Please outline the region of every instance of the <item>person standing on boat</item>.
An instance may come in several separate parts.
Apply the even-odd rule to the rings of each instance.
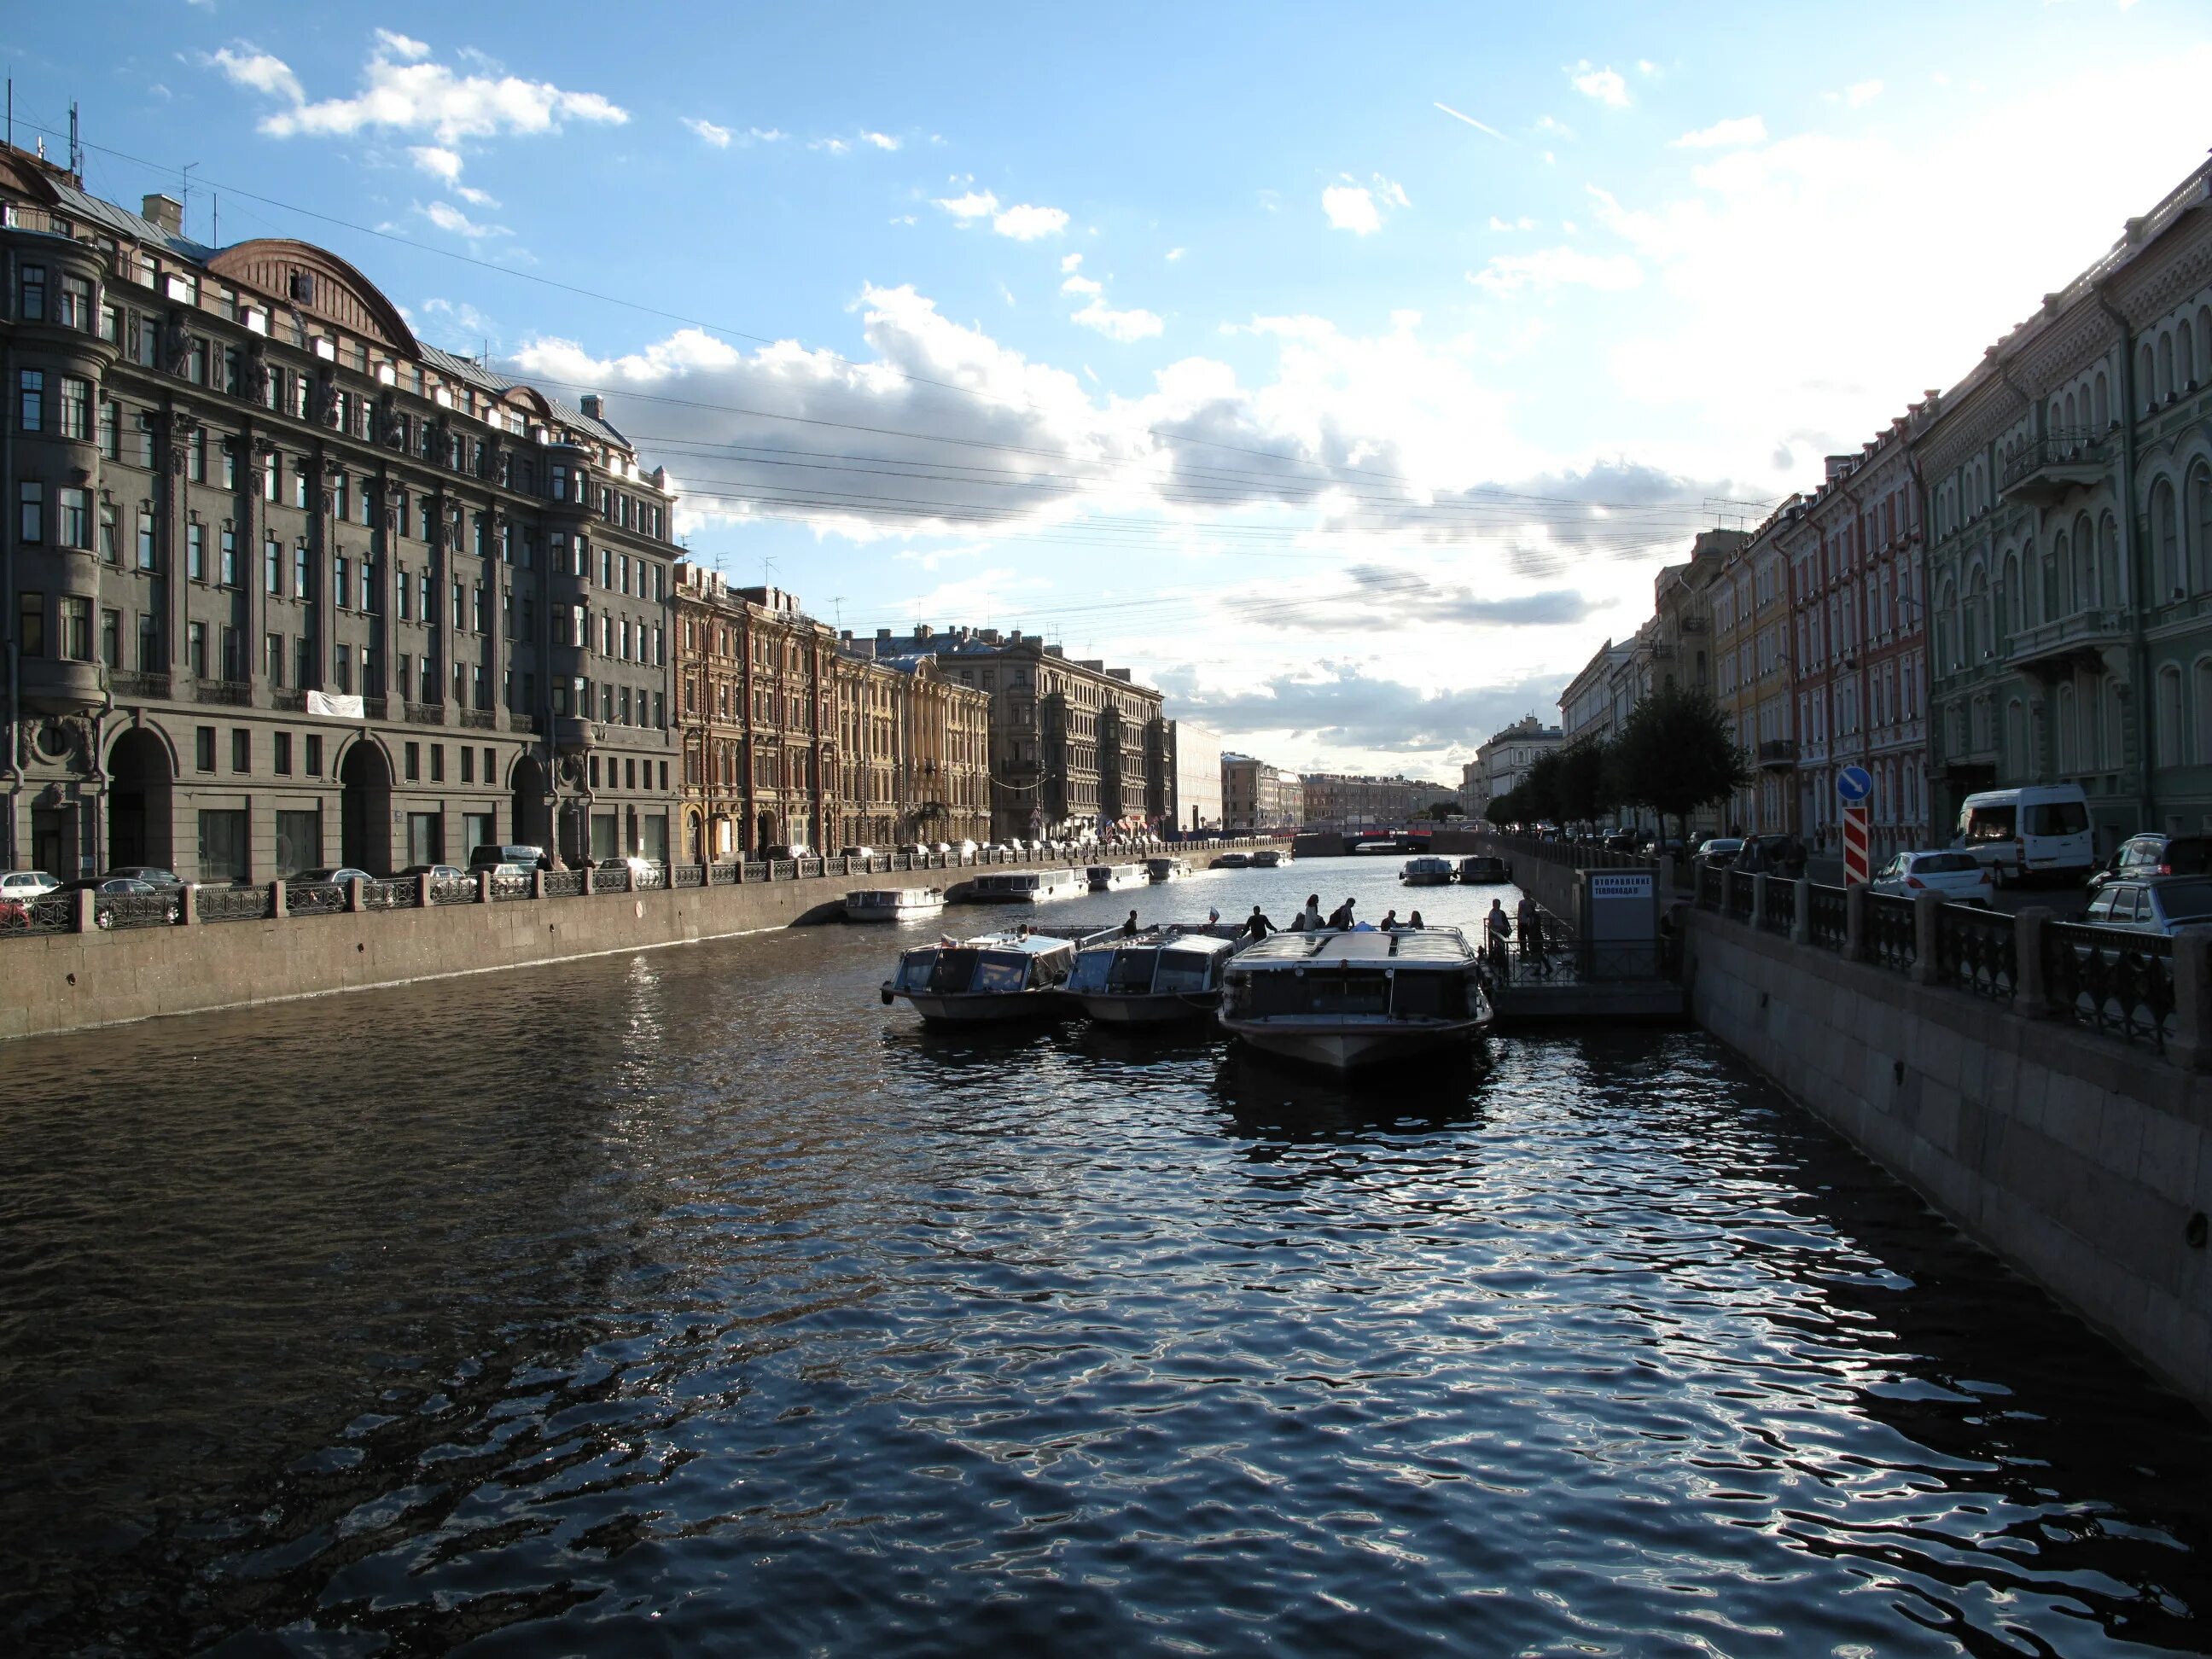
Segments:
[[[1410,931],[1425,931],[1425,924],[1420,912],[1417,909],[1411,912],[1404,927]]]
[[[1292,926],[1295,931],[1309,932],[1319,929],[1323,924],[1323,919],[1318,908],[1318,894],[1310,894],[1304,909]]]
[[[1138,912],[1132,908],[1121,931],[1123,938],[1134,937],[1140,932],[1138,919]]]
[[[1549,977],[1549,965],[1545,949],[1542,915],[1534,898],[1524,894],[1518,904],[1518,922],[1522,960],[1534,963],[1537,974]]]
[[[1354,920],[1354,899],[1348,896],[1342,904],[1331,913],[1327,921],[1327,927],[1338,930],[1348,930],[1352,927]]]
[[[1507,943],[1512,935],[1512,923],[1503,907],[1502,899],[1494,897],[1492,908],[1485,918],[1486,936],[1489,951],[1502,970],[1507,952]]]
[[[1388,909],[1380,925],[1380,930],[1387,933],[1396,931],[1400,925],[1395,909],[1392,908]]]
[[[1244,936],[1255,940],[1264,939],[1275,930],[1271,921],[1263,914],[1261,907],[1255,904],[1243,928]]]

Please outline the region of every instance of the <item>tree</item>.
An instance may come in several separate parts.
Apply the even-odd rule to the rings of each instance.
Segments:
[[[1594,828],[1598,818],[1616,804],[1619,796],[1613,791],[1607,744],[1594,737],[1583,737],[1556,751],[1559,757],[1559,781],[1561,820]]]
[[[1553,749],[1539,755],[1513,793],[1521,798],[1524,817],[1563,823],[1566,817],[1563,775],[1564,763],[1559,750]]]
[[[1711,696],[1703,690],[1668,685],[1638,702],[1612,745],[1610,769],[1620,799],[1647,805],[1664,817],[1674,816],[1686,848],[1688,816],[1698,807],[1722,800],[1750,779],[1749,756],[1734,740],[1727,722]]]
[[[1441,822],[1448,818],[1461,815],[1461,809],[1456,800],[1440,799],[1421,809],[1415,816],[1426,817],[1433,821]]]
[[[1518,792],[1515,791],[1492,798],[1486,804],[1484,811],[1485,819],[1494,826],[1501,828],[1521,820]]]

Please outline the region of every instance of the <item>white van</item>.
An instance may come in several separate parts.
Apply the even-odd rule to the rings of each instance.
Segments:
[[[2083,791],[2076,785],[2060,784],[1987,791],[1969,795],[1961,805],[1955,843],[1990,866],[1999,887],[2031,878],[2082,879],[2095,864],[2088,811]]]

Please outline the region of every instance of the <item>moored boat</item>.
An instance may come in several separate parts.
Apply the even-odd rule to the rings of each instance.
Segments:
[[[1241,951],[1225,967],[1219,1020],[1225,1030],[1262,1050],[1342,1072],[1463,1046],[1485,1027],[1492,1015],[1480,981],[1479,958],[1460,930],[1450,927],[1382,932],[1364,928],[1278,933]]]
[[[879,994],[886,1006],[902,996],[929,1025],[971,1024],[1064,1017],[1074,1007],[1061,993],[1080,947],[1101,935],[1087,931],[1054,931],[1024,927],[957,940],[942,937],[936,944],[902,951],[892,977],[884,982]]]
[[[1460,859],[1457,870],[1457,880],[1465,884],[1498,884],[1510,882],[1512,875],[1502,859],[1487,855],[1474,855]]]
[[[979,874],[968,886],[966,896],[971,902],[1036,902],[1074,896],[1089,890],[1084,873],[1072,868],[1057,869],[1001,871]]]
[[[941,913],[945,901],[942,889],[928,888],[857,889],[847,894],[843,906],[846,919],[856,921],[896,921],[933,917]]]
[[[1138,863],[1090,865],[1085,872],[1089,891],[1114,891],[1146,884],[1150,878],[1145,866]]]
[[[1212,867],[1218,869],[1243,869],[1250,866],[1252,860],[1249,854],[1241,852],[1230,852],[1218,855],[1212,862]]]
[[[1204,1018],[1218,1006],[1223,969],[1239,947],[1238,929],[1202,924],[1195,927],[1170,926],[1091,942],[1079,951],[1065,991],[1093,1018],[1107,1024],[1152,1024]]]
[[[1194,873],[1188,860],[1179,857],[1158,856],[1147,860],[1146,865],[1149,879],[1156,884],[1188,878]]]
[[[1292,854],[1288,850],[1278,848],[1267,848],[1257,851],[1251,855],[1251,864],[1254,868],[1271,869],[1283,867],[1293,862]]]
[[[1401,867],[1401,878],[1407,886],[1446,885],[1453,880],[1454,868],[1450,860],[1442,857],[1425,855],[1410,860]]]

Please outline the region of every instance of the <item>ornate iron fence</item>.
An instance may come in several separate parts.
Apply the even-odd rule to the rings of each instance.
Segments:
[[[675,866],[671,872],[671,886],[678,888],[697,888],[705,884],[705,872],[702,866],[694,864]]]
[[[2052,1015],[2133,1042],[2148,1042],[2162,1053],[2175,1011],[2171,939],[2165,936],[2077,924],[2046,922],[2042,930],[2042,964],[2046,997]]]
[[[1811,884],[1808,890],[1807,919],[1808,936],[1811,942],[1824,948],[1841,951],[1848,935],[1846,889]]]
[[[526,901],[534,898],[534,881],[529,877],[507,876],[495,878],[491,884],[491,898],[495,902]]]
[[[668,872],[664,867],[649,867],[636,871],[635,886],[639,890],[664,890],[669,885]]]
[[[717,863],[709,867],[709,881],[711,885],[737,884],[740,878],[740,865],[735,861],[726,863]]]
[[[1917,957],[1917,934],[1913,900],[1869,891],[1865,896],[1865,947],[1869,959],[1888,968],[1902,970],[1910,967]]]
[[[1758,878],[1765,883],[1763,922],[1766,931],[1787,937],[1793,933],[1796,921],[1796,884],[1793,880],[1763,876]]]
[[[335,882],[288,884],[286,890],[286,914],[294,916],[325,915],[345,913],[349,908],[346,889]]]
[[[628,890],[629,884],[628,866],[618,864],[596,866],[590,872],[590,890],[593,895]]]
[[[50,895],[32,899],[0,901],[0,933],[27,935],[74,932],[76,904],[72,895]]]
[[[420,890],[417,880],[410,877],[392,879],[365,883],[363,888],[363,907],[372,909],[392,909],[420,908]]]
[[[769,878],[767,863],[756,860],[746,860],[742,865],[743,880],[747,883],[764,881]]]
[[[477,883],[472,878],[448,878],[433,880],[429,888],[430,902],[434,906],[471,903],[477,902],[478,895]]]
[[[579,870],[548,871],[545,875],[545,891],[549,897],[581,896],[585,891],[586,872]]]
[[[182,920],[183,899],[180,891],[172,889],[150,894],[131,893],[95,895],[94,925],[103,930],[176,925]]]
[[[1751,920],[1753,907],[1753,891],[1752,878],[1722,872],[1721,876],[1722,912],[1731,919],[1747,923]]]
[[[196,917],[203,922],[269,919],[273,914],[273,892],[266,886],[220,888],[202,885],[195,895]]]
[[[1943,984],[2002,1002],[2009,1002],[2015,993],[2018,975],[2017,929],[2010,915],[1969,906],[1946,904],[1939,909],[1936,933],[1937,968]]]
[[[796,878],[797,868],[795,861],[789,860],[771,860],[770,878],[776,880],[788,880]]]
[[[809,858],[794,861],[797,866],[796,872],[800,878],[812,878],[823,877],[825,872],[824,861],[819,858]]]

